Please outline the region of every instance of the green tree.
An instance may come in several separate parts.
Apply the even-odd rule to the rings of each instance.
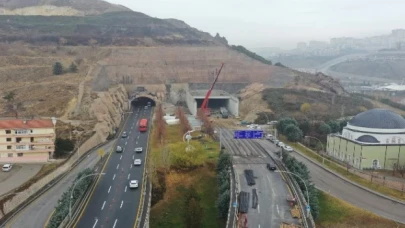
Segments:
[[[327,124],[329,125],[331,129],[331,133],[335,133],[339,132],[340,128],[340,126],[339,122],[335,121],[331,121],[333,120],[330,121],[329,120]]]
[[[7,93],[3,96],[3,99],[7,101],[9,103],[13,101],[14,101],[16,95],[14,91],[11,91]]]
[[[343,120],[339,122],[340,127],[339,132],[342,132],[343,128],[347,125],[348,121],[349,120]]]
[[[285,134],[285,129],[288,125],[292,124],[296,126],[298,126],[298,122],[293,118],[287,117],[283,118],[281,118],[278,123],[277,126],[277,130],[283,134]]]
[[[230,198],[230,194],[229,190],[226,190],[226,191],[222,193],[219,197],[219,198],[217,202],[217,206],[219,214],[219,217],[224,219],[227,217],[229,206]]]
[[[332,130],[331,131],[331,127],[327,124],[323,122],[323,123],[320,124],[319,131],[320,134],[325,135],[330,134]]]
[[[62,63],[58,62],[56,62],[53,66],[53,74],[56,75],[61,75],[63,72],[63,67]]]
[[[69,67],[69,71],[72,73],[76,73],[78,70],[77,66],[72,62],[70,66]]]
[[[184,205],[186,209],[184,217],[185,227],[190,228],[192,228],[197,227],[197,228],[201,227],[202,223],[203,214],[203,210],[200,204],[201,199],[198,194],[195,188],[191,187],[186,190]]]
[[[306,135],[310,132],[311,128],[310,122],[307,120],[302,121],[299,125],[299,127],[303,133],[303,135]]]
[[[292,142],[296,142],[300,140],[303,136],[302,132],[297,125],[292,124],[288,124],[285,129],[283,134],[285,134],[286,135],[288,140]]]
[[[218,159],[217,166],[217,172],[222,172],[220,171],[226,170],[232,166],[232,158],[229,153],[221,153]]]
[[[74,143],[69,139],[56,138],[55,143],[55,150],[54,154],[55,158],[60,158],[66,156],[69,152],[74,150]]]

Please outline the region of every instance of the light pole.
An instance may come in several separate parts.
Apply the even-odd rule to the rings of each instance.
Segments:
[[[99,175],[104,175],[107,173],[97,173],[93,174],[90,174],[82,177],[74,183],[73,188],[72,188],[70,197],[69,202],[69,220],[71,220],[71,202],[73,198],[73,194],[76,184],[80,182],[83,179],[87,177]]]
[[[304,179],[298,175],[292,172],[286,171],[275,170],[275,172],[282,173],[287,173],[293,175],[297,177],[301,180],[305,187],[306,191],[307,199],[307,203],[306,207],[307,211],[307,217],[309,217],[309,211],[310,213],[309,206],[309,202],[310,204],[309,198],[309,194],[307,186]]]
[[[305,138],[312,138],[317,140],[321,144],[322,150],[326,152],[324,147],[322,143],[318,138],[311,136],[305,136]],[[324,157],[323,153],[321,153],[322,159],[322,164],[324,164]]]
[[[220,127],[218,131],[214,131],[214,133],[218,133],[219,135],[220,150],[221,152],[222,150],[222,146],[221,135],[222,131],[221,133],[221,129]]]
[[[191,131],[187,131],[183,136],[183,142],[186,142],[185,140],[187,140],[187,143],[186,151],[189,151],[193,149],[193,147],[189,144],[191,143],[189,143],[192,138],[191,133],[195,131],[193,130],[189,130]]]

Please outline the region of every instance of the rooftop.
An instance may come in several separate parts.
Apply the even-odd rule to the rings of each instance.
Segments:
[[[0,129],[18,129],[37,128],[53,128],[54,126],[51,119],[34,119],[30,120],[18,119],[6,119],[4,120],[0,120]]]
[[[405,119],[398,114],[389,110],[381,109],[372,109],[358,114],[349,121],[349,125],[360,127],[378,129],[405,129]]]

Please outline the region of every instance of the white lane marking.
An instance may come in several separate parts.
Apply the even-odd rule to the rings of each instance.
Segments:
[[[116,175],[114,173],[113,180],[114,180]]]
[[[103,210],[106,202],[105,200],[102,206],[101,210]]]
[[[116,169],[118,169],[119,168],[119,164],[118,163]]]
[[[120,161],[122,158],[122,154],[120,157]]]
[[[133,166],[131,163],[130,169],[132,169],[132,165]]]
[[[133,154],[133,158],[134,160],[134,156]]]
[[[94,228],[96,227],[98,220],[99,219],[96,219],[94,224],[93,227]]]
[[[95,170],[96,173],[98,170],[98,166]]]
[[[258,213],[260,213],[260,205],[258,203]]]
[[[138,141],[136,141],[136,144],[138,144]]]
[[[117,218],[114,223],[113,228],[115,228],[117,222]]]
[[[139,135],[138,134],[137,139],[139,139]]]
[[[122,200],[120,207],[121,209],[123,205],[123,201]]]
[[[278,214],[280,214],[278,203],[276,206]]]
[[[260,228],[260,224],[259,223],[258,228]]]
[[[127,185],[125,188],[125,193],[127,190]]]
[[[111,185],[108,190],[108,193],[110,193],[111,187]]]
[[[130,178],[130,174],[129,173],[127,179],[129,179]]]
[[[129,134],[131,134],[131,131],[129,131]]]
[[[125,142],[125,145],[127,145],[127,142]]]

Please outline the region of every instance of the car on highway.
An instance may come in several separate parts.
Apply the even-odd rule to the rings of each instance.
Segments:
[[[142,153],[143,149],[142,147],[137,147],[137,149],[136,147],[134,151],[137,153]]]
[[[117,146],[116,148],[116,152],[121,153],[119,152],[123,152],[123,148],[121,146]]]
[[[128,136],[126,132],[125,131],[123,132],[121,137],[123,138],[127,138]]]
[[[282,142],[280,141],[277,143],[276,144],[277,146],[282,148],[283,147],[286,145]]]
[[[3,171],[5,172],[9,172],[12,168],[12,164],[4,164],[2,168]]]
[[[132,188],[138,188],[138,181],[136,180],[131,180],[129,183],[129,187]]]
[[[148,108],[148,106],[145,106],[144,109],[147,110]]]
[[[268,162],[266,166],[268,170],[276,170],[276,167],[274,163],[273,162],[269,162],[269,164]]]
[[[284,144],[283,149],[288,152],[292,152],[293,150],[290,146],[286,145],[285,146]]]
[[[142,163],[141,159],[135,159],[134,162],[135,167],[136,166],[140,166]]]
[[[272,140],[273,139],[273,135],[269,134],[267,134],[265,138],[268,140]]]

